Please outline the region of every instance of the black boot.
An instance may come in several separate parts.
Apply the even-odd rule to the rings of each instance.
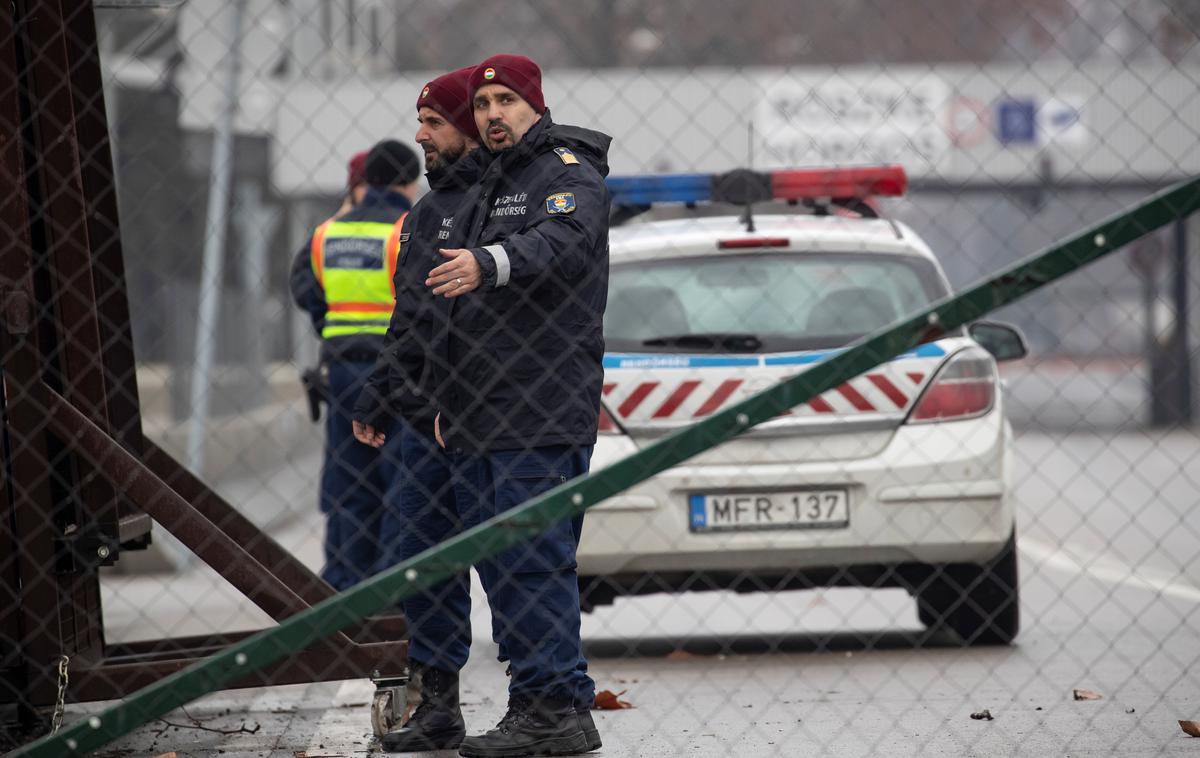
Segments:
[[[587,743],[587,751],[591,751],[599,749],[602,745],[599,734],[594,721],[589,706],[576,710],[576,714],[580,725],[584,732]]]
[[[461,744],[465,735],[465,723],[460,709],[458,673],[422,666],[420,670],[421,701],[406,724],[401,728],[383,735],[381,742],[383,749],[388,752],[410,752],[440,750],[456,748]]]
[[[460,748],[460,755],[469,758],[522,758],[526,756],[561,756],[585,753],[602,747],[599,736],[589,710],[577,711],[571,703],[546,700],[535,701],[520,696],[510,698],[508,711],[495,728],[485,734],[464,739]]]

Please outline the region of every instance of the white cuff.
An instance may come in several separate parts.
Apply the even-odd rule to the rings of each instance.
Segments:
[[[504,286],[508,283],[510,275],[510,262],[507,254],[503,247],[499,244],[486,246],[483,249],[492,255],[496,266],[496,276],[495,287],[499,288]]]

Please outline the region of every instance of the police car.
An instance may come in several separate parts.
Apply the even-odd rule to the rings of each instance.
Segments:
[[[1012,433],[1005,417],[995,362],[1024,356],[1024,342],[1010,326],[982,322],[931,341],[591,509],[578,555],[583,604],[588,609],[623,595],[715,589],[754,591],[841,585],[906,588],[917,600],[919,618],[931,629],[951,630],[967,643],[1008,643],[1019,628],[1012,474]],[[878,217],[872,197],[902,195],[907,182],[900,167],[610,178],[617,223],[612,230],[602,420],[592,465],[594,471],[811,366],[850,342],[950,294],[950,285],[930,248],[907,225]]]

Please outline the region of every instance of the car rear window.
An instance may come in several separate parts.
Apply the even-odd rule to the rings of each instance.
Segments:
[[[932,263],[922,258],[886,253],[821,253],[793,252],[695,257],[613,264],[611,271],[608,304],[605,317],[605,335],[609,350],[636,352],[770,352],[838,347],[920,309],[947,293]]]

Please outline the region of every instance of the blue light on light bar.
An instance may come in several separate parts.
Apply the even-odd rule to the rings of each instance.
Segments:
[[[609,177],[607,181],[614,207],[647,207],[655,203],[678,203],[725,202],[737,204],[770,200],[818,200],[834,198],[867,198],[880,195],[895,196],[903,195],[907,186],[907,178],[902,166],[811,168],[757,172],[737,170],[718,175],[710,174],[664,174],[637,176]]]
[[[608,178],[607,184],[612,197],[612,206],[646,206],[656,203],[674,202],[681,203],[691,203],[707,201],[712,198],[712,174],[661,174],[655,175]]]

